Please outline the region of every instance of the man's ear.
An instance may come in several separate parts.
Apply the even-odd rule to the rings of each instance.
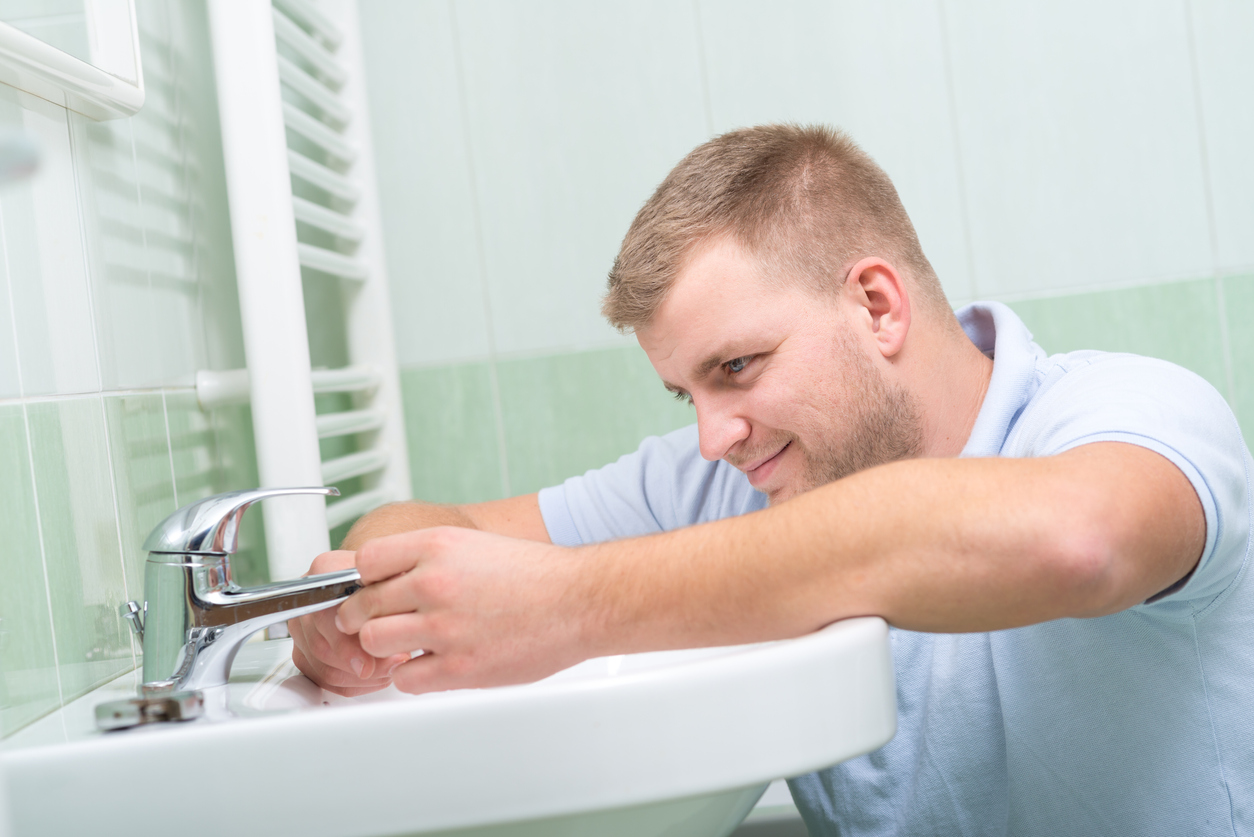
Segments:
[[[867,257],[854,264],[847,277],[845,287],[846,295],[859,310],[857,316],[869,325],[871,335],[884,358],[894,357],[902,348],[911,323],[911,307],[907,289],[901,276],[887,261],[876,257]]]

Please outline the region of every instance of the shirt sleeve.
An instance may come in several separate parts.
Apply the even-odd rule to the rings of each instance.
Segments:
[[[766,496],[754,490],[743,474],[723,461],[707,462],[700,455],[695,424],[663,436],[646,438],[639,449],[606,466],[566,480],[563,484],[544,489],[539,494],[540,509],[550,537],[555,544],[573,546],[660,532],[758,510],[766,506]]]
[[[1106,355],[1065,373],[1034,399],[1019,423],[1014,455],[1049,456],[1093,442],[1116,441],[1135,444],[1155,451],[1175,464],[1190,481],[1204,509],[1207,533],[1204,549],[1196,569],[1181,583],[1137,607],[1157,613],[1195,616],[1223,595],[1243,568],[1250,546],[1249,454],[1232,411],[1216,389],[1194,373],[1164,361],[1129,355]]]

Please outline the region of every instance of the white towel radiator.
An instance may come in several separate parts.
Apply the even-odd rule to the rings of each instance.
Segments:
[[[247,369],[198,374],[197,387],[203,407],[250,400],[262,487],[330,485],[360,476],[362,490],[328,504],[320,497],[295,497],[269,501],[263,508],[271,578],[276,580],[301,575],[315,555],[329,548],[328,531],[383,503],[410,497],[410,482],[371,150],[356,0],[209,0],[209,11]],[[313,280],[340,284],[350,361],[346,368],[312,370],[301,273]],[[356,451],[322,461],[318,440],[348,434],[357,438]],[[326,392],[351,393],[351,409],[317,416],[314,395]]]

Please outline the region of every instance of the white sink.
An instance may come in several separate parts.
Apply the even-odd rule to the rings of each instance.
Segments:
[[[818,769],[875,749],[891,738],[897,724],[894,684],[886,623],[876,617],[843,621],[800,639],[748,646],[643,654],[591,660],[530,685],[409,697],[392,690],[350,700],[324,693],[290,667],[290,641],[249,643],[236,661],[229,693],[205,698],[220,705],[212,718],[104,734],[93,731],[94,705],[135,694],[135,673],[113,682],[7,740],[0,771],[7,785],[14,836],[64,834],[299,835],[303,837],[438,834],[456,828],[458,837],[728,835],[748,812],[769,781]]]

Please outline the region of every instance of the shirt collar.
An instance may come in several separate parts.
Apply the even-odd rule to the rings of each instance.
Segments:
[[[1037,389],[1036,362],[1044,357],[1044,352],[1032,342],[1032,335],[1024,324],[1010,308],[999,302],[977,302],[960,309],[956,314],[965,333],[979,349],[995,361],[989,385],[970,436],[961,454],[965,457],[998,456],[1016,419]]]

